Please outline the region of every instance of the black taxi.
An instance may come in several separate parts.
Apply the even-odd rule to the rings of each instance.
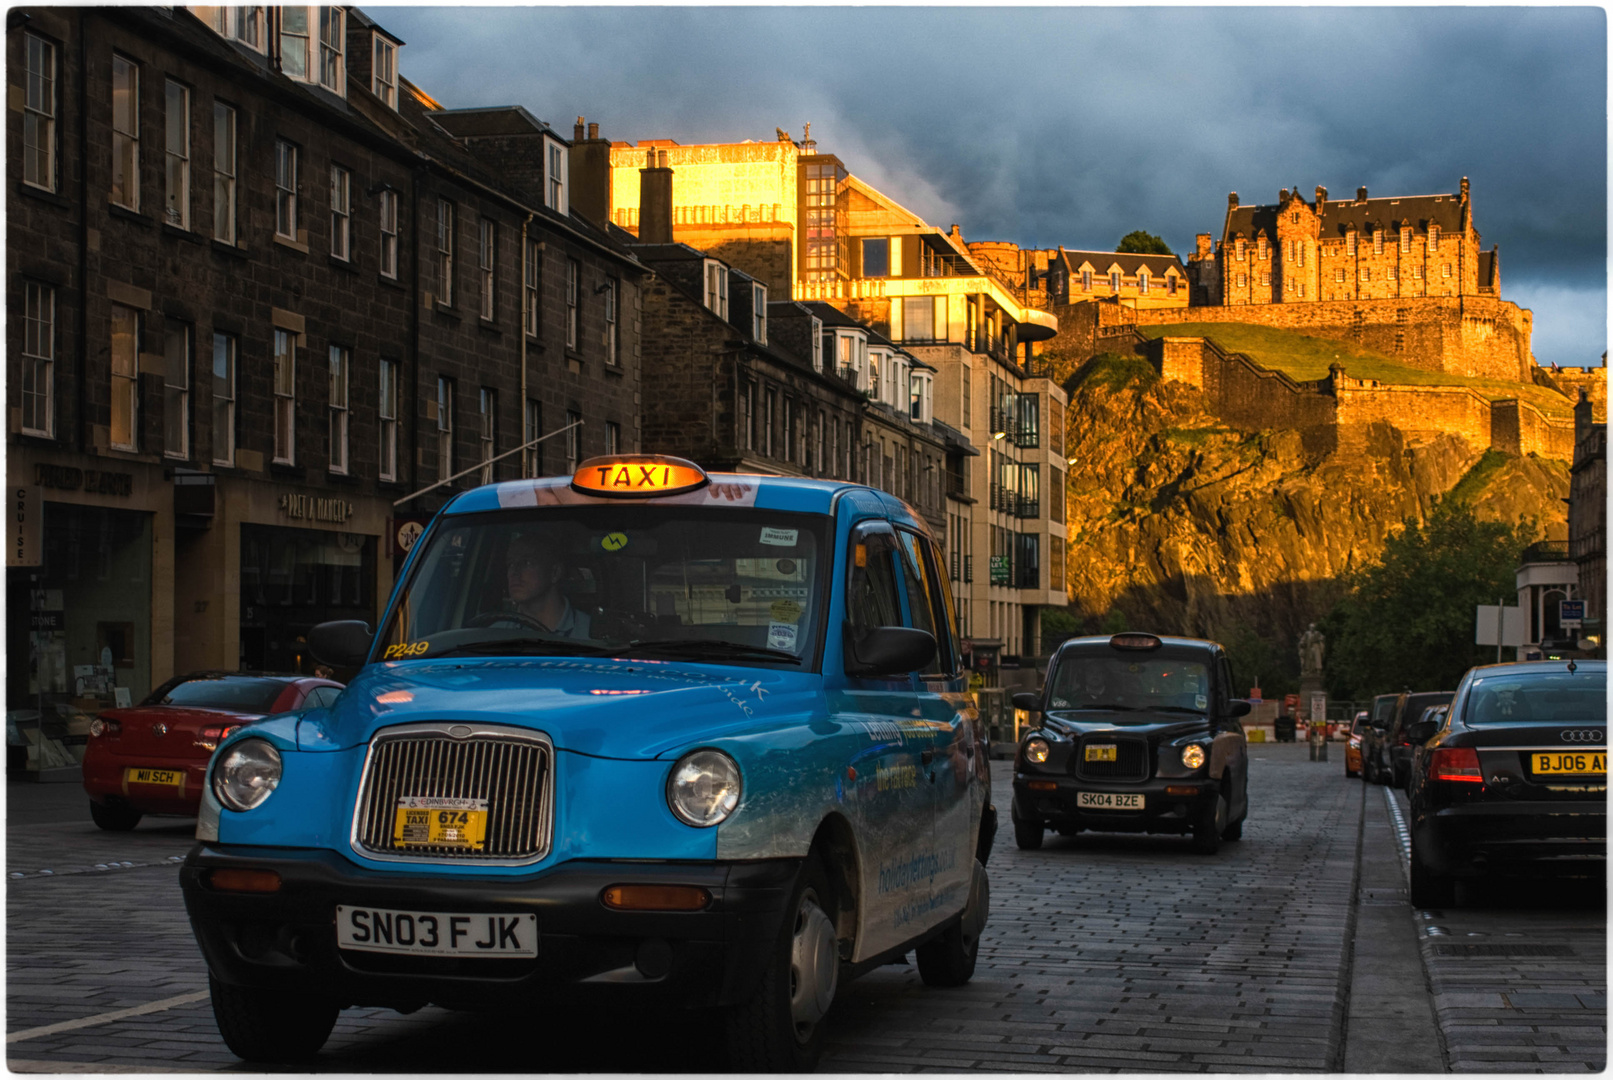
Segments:
[[[1214,854],[1222,840],[1239,840],[1248,811],[1248,745],[1238,718],[1251,711],[1248,701],[1232,698],[1232,670],[1223,647],[1213,641],[1131,632],[1105,637],[1084,637],[1067,640],[1052,657],[1042,694],[1016,693],[1014,707],[1041,713],[1040,723],[1022,736],[1015,755],[1011,817],[1020,849],[1038,849],[1048,827],[1068,836],[1083,830],[1190,834],[1196,852]]]

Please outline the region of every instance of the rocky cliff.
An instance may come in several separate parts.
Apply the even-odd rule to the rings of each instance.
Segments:
[[[1269,665],[1298,668],[1287,647],[1341,595],[1343,574],[1378,559],[1386,533],[1409,517],[1421,520],[1439,497],[1465,500],[1484,518],[1514,521],[1533,517],[1542,538],[1565,539],[1568,462],[1487,451],[1451,434],[1412,444],[1389,424],[1373,424],[1335,447],[1292,430],[1236,430],[1207,412],[1201,392],[1183,383],[1161,380],[1146,361],[1099,356],[1070,376],[1067,494],[1069,612],[1088,632],[1125,626],[1270,645]]]

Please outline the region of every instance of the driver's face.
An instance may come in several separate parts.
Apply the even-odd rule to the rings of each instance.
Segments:
[[[543,594],[554,584],[556,566],[533,548],[515,548],[510,552],[506,562],[507,584],[511,599],[517,603],[523,603]]]

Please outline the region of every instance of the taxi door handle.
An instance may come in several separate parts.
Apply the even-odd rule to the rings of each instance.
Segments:
[[[926,749],[921,752],[921,764],[927,765],[933,762],[935,755],[935,751],[932,747],[931,749]]]

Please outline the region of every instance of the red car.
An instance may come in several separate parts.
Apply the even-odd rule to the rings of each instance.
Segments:
[[[344,685],[328,679],[295,675],[212,672],[198,672],[167,681],[137,706],[104,711],[90,723],[88,742],[82,764],[83,783],[91,801],[91,817],[100,828],[113,831],[131,831],[146,813],[194,816],[198,811],[206,766],[219,741],[230,731],[273,714],[332,703]]]

